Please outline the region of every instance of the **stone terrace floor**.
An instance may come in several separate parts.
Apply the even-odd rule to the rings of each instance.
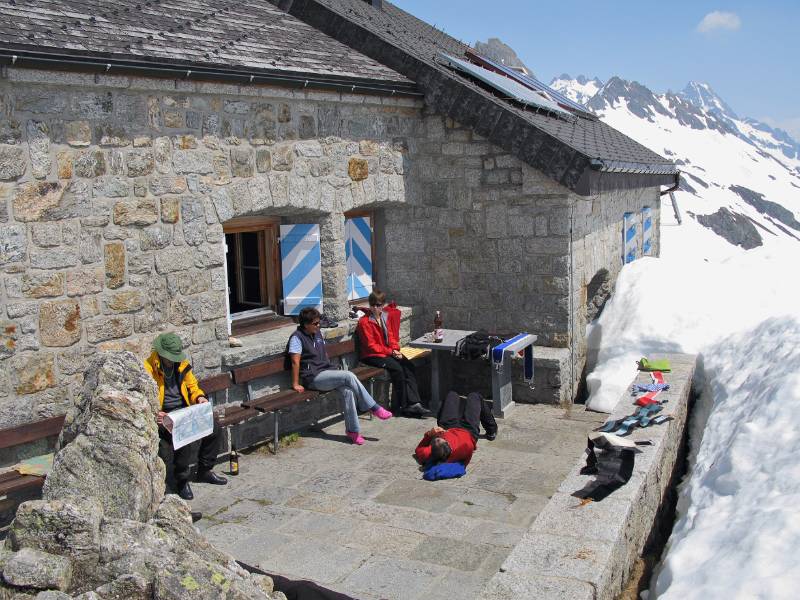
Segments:
[[[240,476],[231,478],[228,486],[194,485],[193,509],[205,512],[198,525],[211,542],[243,562],[294,579],[307,579],[359,599],[452,599],[454,589],[460,599],[474,598],[496,571],[576,462],[585,447],[587,432],[604,421],[604,415],[584,411],[581,405],[568,410],[550,406],[518,405],[507,419],[499,420],[499,435],[493,443],[482,439],[464,478],[426,483],[410,454],[426,429],[435,425],[435,420],[395,418],[385,422],[362,418],[362,432],[368,443],[358,448],[347,442],[341,420],[319,431],[306,432],[298,442],[273,456],[263,448],[240,457]]]

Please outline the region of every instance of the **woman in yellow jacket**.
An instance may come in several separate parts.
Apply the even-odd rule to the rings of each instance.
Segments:
[[[192,368],[183,351],[181,339],[174,333],[166,333],[158,336],[154,341],[151,354],[145,361],[144,366],[157,383],[159,391],[160,408],[157,418],[160,439],[159,444],[159,455],[169,470],[172,464],[178,496],[189,501],[194,497],[189,482],[194,443],[174,450],[171,433],[163,426],[164,416],[169,412],[195,404],[208,402],[193,373]],[[219,431],[215,423],[213,434],[201,439],[198,455],[198,464],[197,481],[219,485],[227,484],[227,480],[212,471],[219,451],[220,441]]]

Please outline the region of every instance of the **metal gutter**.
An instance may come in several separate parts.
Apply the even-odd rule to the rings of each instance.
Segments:
[[[153,61],[140,61],[127,59],[83,57],[63,54],[10,49],[0,49],[0,64],[24,68],[86,71],[102,74],[131,74],[164,78],[227,82],[241,84],[269,84],[300,88],[308,88],[352,93],[423,98],[423,94],[419,92],[413,83],[392,82],[343,76],[332,76],[274,71],[251,71],[220,67],[214,68]]]
[[[615,161],[593,158],[590,164],[592,170],[601,172],[614,173],[648,174],[665,175],[674,175],[678,176],[679,172],[674,164],[662,164],[642,163],[619,161]]]

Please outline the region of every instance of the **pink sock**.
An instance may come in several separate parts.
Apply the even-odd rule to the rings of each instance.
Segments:
[[[363,445],[365,441],[363,437],[361,436],[359,432],[351,432],[347,431],[346,434],[353,444],[358,445]]]
[[[376,405],[372,410],[373,414],[380,419],[385,420],[390,419],[393,415],[393,413],[379,405]]]

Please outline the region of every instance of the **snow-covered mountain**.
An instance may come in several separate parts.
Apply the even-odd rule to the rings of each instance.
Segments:
[[[681,211],[690,218],[684,220],[684,236],[692,240],[692,247],[712,255],[729,255],[731,247],[720,242],[718,235],[732,245],[747,249],[771,244],[773,240],[800,242],[800,145],[785,132],[752,119],[740,117],[708,84],[691,82],[680,92],[654,93],[642,84],[614,77],[604,83],[581,76],[574,78],[564,75],[550,82],[551,87],[586,105],[605,121],[655,151],[674,160],[682,170],[682,185],[676,195]],[[669,198],[665,195],[663,207],[664,225],[675,223]]]
[[[582,75],[574,78],[567,74],[563,74],[551,82],[550,86],[564,93],[572,100],[581,104],[585,104],[603,87],[603,83],[599,79],[595,78],[589,79]]]

